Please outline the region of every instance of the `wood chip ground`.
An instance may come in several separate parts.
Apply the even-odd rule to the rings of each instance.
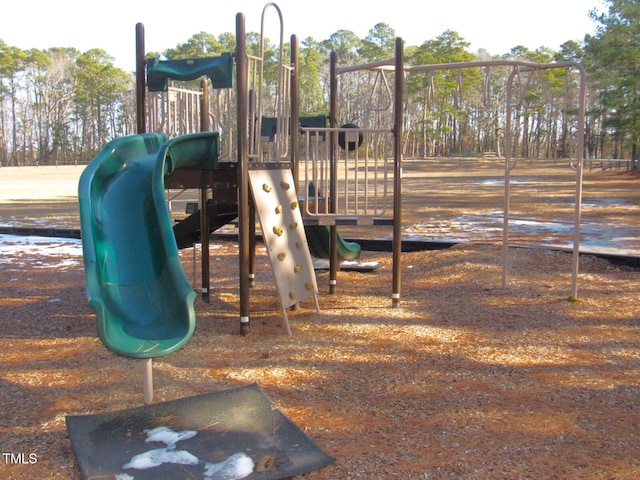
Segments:
[[[155,401],[170,400],[257,382],[283,411],[337,462],[302,478],[315,479],[640,479],[640,271],[591,256],[581,256],[578,299],[570,302],[571,254],[542,249],[510,248],[507,286],[501,284],[501,246],[463,243],[447,250],[403,254],[401,308],[391,307],[391,255],[383,252],[365,252],[362,261],[380,261],[380,269],[369,273],[340,272],[336,294],[328,294],[328,273],[318,272],[320,314],[310,299],[288,314],[294,336],[287,336],[265,252],[258,251],[258,283],[251,296],[251,334],[239,336],[236,244],[227,242],[212,246],[212,295],[209,303],[196,300],[197,330],[190,344],[176,353],[154,361]],[[108,412],[142,405],[142,363],[112,354],[97,340],[94,314],[86,300],[81,256],[64,263],[18,251],[6,254],[0,264],[0,436],[0,479],[81,479],[65,427],[65,416]],[[182,252],[186,272],[192,272],[192,250]],[[14,462],[6,454],[22,454],[25,462]]]

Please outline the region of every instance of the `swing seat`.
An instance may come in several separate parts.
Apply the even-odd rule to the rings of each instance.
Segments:
[[[86,288],[89,304],[96,310],[98,335],[105,346],[119,355],[134,358],[151,358],[170,354],[185,345],[193,335],[195,328],[195,314],[193,304],[196,295],[189,284],[181,264],[165,197],[164,176],[177,168],[202,168],[216,163],[219,150],[219,137],[217,131],[182,136],[167,142],[165,134],[148,134],[127,136],[109,142],[84,170],[80,178],[78,190]]]

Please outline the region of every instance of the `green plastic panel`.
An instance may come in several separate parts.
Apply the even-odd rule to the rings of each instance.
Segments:
[[[164,147],[166,151],[165,166],[165,175],[169,174],[176,168],[182,168],[217,169],[220,151],[220,143],[219,132],[201,132],[177,137],[169,141]]]
[[[305,230],[310,252],[314,257],[328,259],[330,258],[330,244],[331,240],[330,227],[326,226],[316,226],[306,225]],[[338,259],[343,260],[355,260],[359,258],[361,253],[361,248],[359,244],[355,242],[351,242],[344,240],[338,233],[337,240]]]
[[[261,120],[261,137],[269,137],[269,141],[273,143],[277,129],[277,117],[271,117],[263,116]],[[299,124],[301,127],[312,128],[327,128],[327,116],[323,114],[315,116],[305,116],[299,117]],[[325,132],[319,133],[324,141],[325,136]],[[314,131],[310,135],[315,136]]]
[[[147,60],[147,85],[149,91],[167,91],[169,79],[184,81],[194,80],[206,75],[211,81],[213,88],[231,88],[233,85],[233,60],[230,53],[223,53],[221,56],[189,59],[169,60],[161,60],[157,58],[151,58]]]

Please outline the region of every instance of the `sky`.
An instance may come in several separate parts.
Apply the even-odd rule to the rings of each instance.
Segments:
[[[285,43],[294,33],[300,41],[308,37],[323,41],[339,30],[350,30],[363,39],[377,23],[387,23],[407,45],[421,45],[424,41],[434,39],[447,30],[455,31],[470,44],[469,50],[485,49],[492,54],[503,54],[520,45],[533,50],[543,46],[556,50],[567,40],[582,41],[586,33],[593,33],[596,26],[588,17],[590,9],[604,10],[603,0],[393,0],[386,2],[366,0],[329,0],[319,1],[297,0],[275,0],[283,16]],[[128,71],[135,70],[135,24],[144,23],[146,51],[161,52],[185,42],[196,33],[204,32],[216,35],[227,32],[235,33],[236,13],[245,14],[247,32],[260,32],[262,11],[268,2],[261,0],[156,1],[134,0],[113,0],[95,3],[84,0],[14,0],[4,2],[0,8],[0,38],[5,44],[25,50],[33,48],[74,47],[82,52],[99,47],[115,59],[115,65]],[[277,10],[270,6],[265,13],[265,34],[273,43],[279,38],[280,32]]]

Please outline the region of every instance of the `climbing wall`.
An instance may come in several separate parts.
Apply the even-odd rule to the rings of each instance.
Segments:
[[[283,310],[311,296],[315,298],[318,291],[313,265],[307,242],[302,218],[291,171],[289,168],[275,168],[271,169],[249,169],[249,175],[252,192],[262,231],[264,240],[271,264]]]

